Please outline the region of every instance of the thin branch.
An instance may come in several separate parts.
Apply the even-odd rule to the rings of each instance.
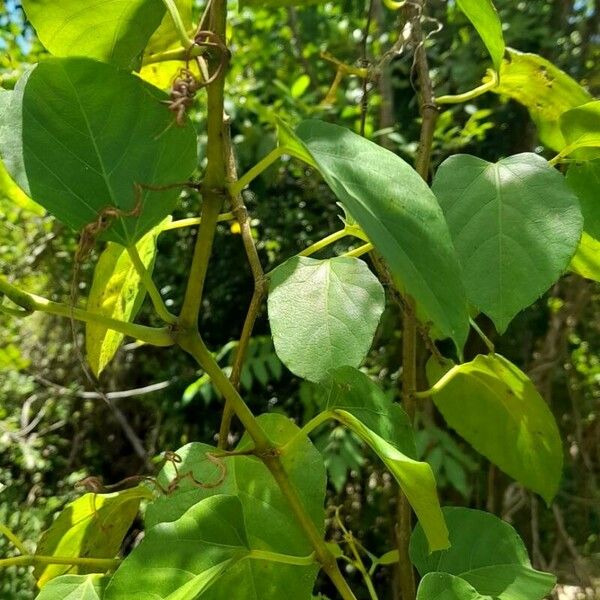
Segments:
[[[0,275],[0,292],[6,295],[10,300],[30,313],[39,311],[58,316],[74,319],[85,322],[96,323],[152,345],[163,347],[172,346],[174,341],[169,328],[155,328],[117,320],[100,314],[77,308],[73,308],[68,305],[51,301],[43,297],[26,292],[12,285]]]

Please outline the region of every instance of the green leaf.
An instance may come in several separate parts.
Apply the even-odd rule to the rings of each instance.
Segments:
[[[592,237],[584,231],[576,253],[571,262],[570,267],[571,271],[591,280],[596,281],[600,283],[600,241]]]
[[[371,272],[365,262],[356,258],[343,257],[321,260],[298,256],[290,259],[274,270],[270,276],[268,311],[275,349],[282,362],[296,375],[315,382],[321,379],[329,369],[344,365],[357,366],[363,361],[371,346],[385,303],[385,293],[379,281]]]
[[[331,371],[321,385],[323,392],[322,410],[331,412],[334,418],[347,426],[375,452],[396,479],[407,497],[425,530],[432,550],[446,548],[448,544],[447,531],[439,504],[434,477],[429,464],[413,460],[416,453],[413,434],[406,415],[399,405],[395,404],[363,373],[354,368],[344,367]]]
[[[600,158],[582,163],[574,163],[569,167],[566,177],[567,183],[578,196],[584,220],[584,230],[577,251],[570,264],[570,269],[584,277],[600,282]]]
[[[197,597],[213,585],[217,579],[221,579],[219,589],[225,588],[222,578],[231,568],[249,555],[250,549],[240,500],[233,496],[218,495],[195,504],[174,522],[160,523],[148,530],[142,542],[123,562],[113,576],[106,590],[103,600],[146,600],[150,594],[152,598],[168,600],[189,600]],[[230,599],[235,590],[229,587]],[[210,598],[217,597],[211,593]]]
[[[496,9],[491,0],[457,0],[458,5],[471,22],[479,34],[485,45],[492,59],[495,69],[499,71],[504,54],[505,48],[505,44],[502,31],[502,24]]]
[[[190,125],[175,127],[172,114],[162,102],[167,96],[134,76],[106,64],[83,58],[51,58],[40,64],[20,79],[0,123],[0,152],[10,174],[25,192],[63,222],[77,230],[97,220],[100,212],[109,205],[130,212],[136,205],[135,183],[158,186],[185,181],[191,174],[196,164],[197,155],[194,128]],[[133,244],[172,212],[180,192],[179,186],[163,191],[142,190],[140,215],[114,219],[103,238],[127,246]]]
[[[88,493],[70,503],[63,509],[47,531],[42,536],[36,550],[36,554],[46,556],[114,558],[121,546],[122,541],[137,514],[141,499],[152,497],[147,488],[141,486],[123,491],[107,494]],[[34,571],[40,589],[51,580],[66,573],[75,574],[83,574],[91,572],[89,567],[64,565],[37,565]]]
[[[275,124],[277,131],[277,140],[280,147],[285,148],[285,152],[290,155],[301,160],[316,169],[319,169],[305,144],[287,124],[280,118],[275,118]]]
[[[417,600],[484,600],[484,596],[480,595],[468,582],[461,578],[447,573],[439,572],[432,572],[426,574],[419,584],[416,596]]]
[[[600,241],[600,159],[591,161],[572,164],[569,168],[566,177],[567,183],[578,197],[584,219],[584,231],[594,238]]]
[[[224,481],[215,487],[200,488],[184,477],[175,491],[167,497],[160,497],[148,506],[145,517],[147,526],[151,527],[159,522],[176,520],[189,508],[204,498],[219,494],[237,495],[242,503],[250,548],[297,556],[308,556],[313,550],[304,532],[298,525],[286,499],[262,461],[250,456],[233,456],[223,459],[226,470]],[[285,446],[281,455],[281,460],[291,482],[298,491],[302,502],[320,532],[324,532],[324,506],[326,475],[322,457],[310,442],[288,418],[277,414],[266,414],[258,417],[260,424],[274,443]],[[244,561],[231,569],[216,588],[211,589],[210,600],[229,600],[236,595],[230,591],[233,584],[238,589],[253,589],[260,600],[279,600],[284,588],[287,600],[306,600],[310,595],[318,569],[314,566],[275,565],[265,561]],[[218,482],[222,476],[222,470],[206,455],[218,453],[215,448],[199,443],[191,443],[176,451],[183,461],[177,465],[179,473],[192,472],[196,480],[210,484]],[[167,487],[175,476],[173,466],[168,463],[158,476],[161,484]],[[237,450],[252,448],[250,439],[244,435]]]
[[[385,149],[342,127],[310,119],[300,124],[296,132],[306,145],[324,178],[339,199],[348,209],[372,242],[388,263],[397,286],[402,293],[413,297],[416,303],[418,319],[427,324],[432,323],[442,337],[452,337],[460,354],[468,332],[468,312],[459,264],[443,214],[434,195],[417,173],[402,159]]]
[[[596,100],[572,109],[564,113],[560,117],[560,127],[566,142],[567,146],[561,150],[560,154],[564,156],[572,154],[580,149],[585,148],[589,150],[582,151],[576,153],[576,158],[596,158],[600,155],[598,150],[592,151],[588,149],[593,148],[600,148],[600,100]]]
[[[507,600],[540,600],[552,590],[556,580],[552,575],[534,570],[531,566],[525,546],[515,530],[507,523],[495,516],[486,512],[463,508],[445,508],[443,512],[450,532],[450,549],[429,554],[423,530],[419,524],[415,529],[410,542],[410,558],[423,578],[418,593],[419,600],[465,600],[470,599],[477,600],[481,598]]]
[[[239,0],[240,7],[262,8],[264,7],[273,8],[293,6],[306,6],[319,3],[319,0]]]
[[[12,179],[6,170],[4,165],[0,160],[0,198],[6,198],[11,201],[24,210],[28,211],[38,216],[42,216],[45,215],[45,210],[38,204],[29,198],[17,185]]]
[[[151,36],[160,24],[166,10],[161,0],[96,0],[92,6],[85,0],[23,0],[23,6],[28,19],[36,30],[37,35],[49,52],[57,56],[84,56],[111,63],[124,68],[133,68],[135,61],[142,52]]]
[[[118,244],[109,242],[99,259],[94,271],[94,275],[86,310],[123,321],[130,322],[134,320],[146,295],[146,288],[141,284],[141,279],[130,258],[126,248]],[[98,377],[114,356],[125,336],[100,324],[89,322],[86,325],[86,341],[87,359],[93,373]],[[140,257],[148,272],[152,273],[155,259],[157,238],[167,221],[166,220],[146,234],[136,245]]]
[[[36,600],[100,600],[106,583],[106,578],[101,574],[91,574],[89,575],[64,575],[54,579],[44,586],[43,590],[36,596]]]
[[[523,153],[506,158],[494,164],[470,155],[455,155],[446,160],[438,169],[432,186],[442,206],[463,271],[468,300],[493,320],[499,332],[504,332],[510,322],[518,312],[532,303],[554,283],[567,268],[580,239],[583,223],[578,201],[561,174],[550,166],[544,158],[532,153]]]
[[[433,401],[449,425],[478,451],[506,473],[539,494],[549,503],[556,494],[561,476],[563,457],[562,445],[559,431],[551,411],[529,378],[513,364],[502,356],[497,354],[488,356],[479,355],[473,361],[453,367],[432,388]]]
[[[564,148],[565,140],[559,128],[559,118],[565,111],[589,102],[593,99],[589,93],[572,78],[549,61],[535,54],[523,53],[507,48],[508,58],[502,61],[499,75],[500,81],[498,86],[492,90],[498,94],[512,98],[527,107],[537,127],[540,140],[547,146],[558,152]]]

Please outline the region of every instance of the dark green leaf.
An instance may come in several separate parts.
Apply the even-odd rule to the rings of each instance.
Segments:
[[[463,275],[469,301],[491,318],[500,332],[504,332],[511,320],[518,312],[532,303],[554,283],[567,268],[581,236],[583,221],[577,198],[566,183],[563,176],[538,155],[531,153],[523,153],[502,160],[494,164],[470,155],[455,155],[446,160],[437,171],[433,187],[445,214],[455,247],[463,268]]]
[[[507,523],[492,514],[465,508],[445,508],[443,512],[450,532],[450,549],[429,554],[424,533],[420,525],[416,527],[411,539],[410,548],[411,559],[423,578],[418,593],[419,600],[479,600],[484,597],[488,600],[540,600],[551,591],[556,580],[554,576],[534,570],[531,566],[525,546],[515,530]]]
[[[167,96],[132,75],[105,64],[82,58],[54,59],[42,62],[19,81],[0,123],[0,152],[11,175],[24,191],[67,225],[78,230],[97,220],[101,210],[110,206],[129,212],[136,206],[135,184],[162,185],[185,181],[192,174],[197,158],[195,133],[191,125],[175,126],[173,115],[163,103]],[[134,243],[172,211],[180,192],[179,186],[163,191],[142,190],[140,216],[116,218],[103,237],[126,246]]]
[[[365,262],[356,258],[340,257],[324,260],[317,260],[306,257],[293,257],[273,271],[270,276],[268,311],[275,349],[282,362],[295,374],[314,382],[320,380],[329,369],[345,365],[357,366],[362,362],[369,350],[385,304],[384,290],[378,279],[372,274]]]
[[[312,548],[271,474],[261,461],[251,456],[237,456],[223,459],[226,470],[225,479],[215,487],[200,488],[184,478],[171,496],[159,498],[149,505],[146,514],[146,524],[149,528],[162,521],[172,521],[178,518],[189,508],[204,498],[217,494],[229,494],[238,496],[242,503],[250,547],[296,556],[307,556],[312,552]],[[324,504],[326,476],[322,457],[306,437],[298,434],[299,430],[287,417],[275,414],[259,416],[260,423],[274,443],[286,446],[281,457],[283,465],[292,483],[299,492],[304,506],[320,531],[324,531]],[[306,600],[310,595],[317,572],[314,566],[275,565],[262,561],[244,561],[230,570],[210,593],[210,600],[229,600],[236,595],[231,592],[231,585],[236,585],[238,589],[254,589],[259,600],[279,600],[283,588],[289,600]],[[176,451],[184,461],[177,466],[180,473],[192,472],[198,481],[213,484],[221,478],[223,472],[206,456],[217,452],[216,448],[193,442]],[[166,486],[175,476],[172,465],[167,464],[158,478]],[[251,441],[245,435],[237,449],[250,448]]]
[[[219,580],[219,589],[226,588],[223,579],[227,572],[250,554],[250,545],[247,537],[241,501],[233,496],[217,495],[197,503],[174,522],[160,523],[148,530],[140,545],[128,556],[117,570],[106,589],[104,600],[145,600],[149,597],[167,600],[190,600],[196,598]],[[229,598],[234,597],[234,587],[228,587]],[[210,598],[217,597],[211,593]]]
[[[451,337],[461,352],[468,332],[468,312],[459,264],[443,214],[433,193],[415,171],[402,159],[385,149],[342,127],[314,120],[302,122],[296,133],[306,145],[323,176],[341,202],[345,205],[371,241],[387,261],[400,291],[414,298],[419,319],[427,324],[432,324],[442,337]]]

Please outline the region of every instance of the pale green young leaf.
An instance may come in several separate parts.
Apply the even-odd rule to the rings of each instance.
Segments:
[[[433,401],[449,425],[478,451],[502,470],[528,488],[538,493],[549,503],[556,494],[561,476],[563,461],[562,443],[556,422],[550,410],[530,379],[512,363],[499,354],[487,356],[479,355],[471,362],[455,366],[433,386]]]
[[[167,96],[135,76],[103,63],[84,58],[51,58],[40,64],[20,79],[0,120],[0,153],[8,171],[24,192],[69,226],[78,230],[96,221],[101,210],[109,206],[131,212],[137,204],[135,184],[158,186],[186,181],[196,166],[197,152],[194,128],[189,123],[183,127],[174,126],[173,115],[163,103]],[[181,189],[176,186],[160,191],[142,190],[139,216],[115,218],[103,237],[126,246],[133,244],[172,212]]]
[[[493,599],[506,600],[542,600],[552,589],[556,581],[555,576],[532,569],[525,545],[513,527],[490,513],[466,508],[450,507],[442,509],[450,534],[451,547],[440,552],[429,553],[424,533],[420,525],[415,528],[410,543],[410,558],[423,578],[417,597],[422,600],[469,600]]]
[[[146,488],[141,486],[123,491],[106,494],[88,493],[67,504],[46,532],[42,535],[36,550],[36,554],[47,556],[114,558],[121,546],[122,542],[138,511],[139,505],[142,499],[151,497],[151,492]],[[93,572],[95,567],[60,565],[37,565],[34,572],[40,588],[44,587],[49,581],[63,574],[83,574]]]
[[[46,213],[44,209],[25,194],[12,179],[8,173],[3,163],[0,160],[0,198],[7,198],[21,208],[38,216],[42,216]]]
[[[577,251],[570,264],[570,270],[586,278],[600,283],[600,240],[596,239],[584,232],[580,241]]]
[[[225,467],[225,473],[209,456],[219,452],[213,447],[198,443],[191,443],[176,451],[183,461],[177,466],[179,473],[192,472],[195,479],[208,485],[203,489],[185,477],[168,497],[159,497],[148,506],[145,517],[147,528],[165,521],[174,521],[200,500],[218,494],[236,495],[242,502],[248,539],[251,548],[295,556],[308,556],[312,551],[312,547],[271,474],[261,460],[251,456],[236,456],[220,459]],[[306,436],[298,435],[299,429],[287,417],[277,414],[266,414],[258,417],[259,423],[273,442],[284,447],[280,457],[292,485],[297,489],[304,507],[319,530],[324,533],[324,506],[326,476],[323,458]],[[231,590],[234,585],[239,589],[253,589],[260,600],[280,600],[282,588],[286,590],[286,600],[306,600],[312,590],[318,569],[314,566],[293,566],[253,560],[236,564],[210,592],[209,600],[230,600],[233,596]],[[168,462],[159,475],[159,481],[165,487],[176,477],[173,466]],[[238,450],[252,448],[252,441],[245,435],[238,446]]]
[[[175,521],[160,523],[148,529],[142,542],[127,557],[116,571],[108,585],[103,600],[146,600],[150,595],[157,600],[190,600],[200,596],[211,599],[216,596],[203,594],[219,579],[219,589],[227,590],[230,598],[235,597],[235,589],[223,581],[223,576],[250,553],[250,547],[246,532],[243,509],[240,499],[234,496],[216,495],[195,504]]]
[[[162,0],[96,0],[92,5],[86,0],[23,0],[23,7],[29,20],[35,29],[38,37],[51,54],[58,56],[84,56],[112,63],[123,68],[132,68],[165,14],[165,7]]]
[[[101,600],[104,588],[107,581],[103,574],[91,574],[87,575],[63,575],[54,579],[47,584],[36,597],[36,600]]]
[[[122,321],[133,322],[146,296],[146,288],[141,284],[141,279],[131,260],[126,248],[110,241],[100,257],[94,271],[94,275],[87,303],[87,310],[96,313]],[[86,348],[87,360],[93,373],[98,377],[113,358],[124,339],[124,335],[97,323],[89,322],[86,325]],[[157,239],[164,225],[171,220],[169,216],[165,221],[146,234],[136,245],[137,251],[147,271],[151,274],[154,266]]]
[[[598,158],[600,155],[600,134],[600,100],[595,100],[567,111],[560,116],[560,127],[566,142],[566,147],[561,150],[560,154],[564,156],[571,155],[576,158]]]
[[[385,294],[382,286],[363,260],[347,257],[318,260],[307,257],[293,257],[270,273],[268,312],[275,350],[282,361],[294,374],[314,382],[319,380],[332,368],[347,365],[356,367],[363,361],[371,346],[375,332],[385,305]]]
[[[309,120],[300,124],[296,132],[308,149],[324,178],[341,202],[351,213],[367,236],[388,263],[396,285],[402,293],[412,297],[416,303],[418,319],[433,326],[434,333],[453,339],[460,354],[468,332],[468,312],[460,267],[444,217],[436,198],[421,177],[401,158],[389,151],[342,127],[315,120]]]
[[[550,166],[544,158],[532,153],[523,153],[506,158],[494,164],[470,155],[455,155],[446,160],[438,169],[432,186],[444,212],[457,254],[462,265],[464,281],[469,301],[493,320],[499,332],[503,332],[517,313],[531,304],[553,284],[566,270],[579,242],[583,225],[583,220],[576,195],[572,192],[561,174]]]
[[[413,508],[426,533],[430,549],[436,550],[448,547],[447,531],[437,496],[435,480],[430,466],[413,458],[416,454],[413,433],[405,413],[398,405],[393,403],[366,375],[356,369],[344,367],[330,372],[328,376],[320,385],[323,391],[321,407],[322,411],[330,411],[335,419],[346,425],[350,429],[372,449],[394,476]]]
[[[280,147],[285,148],[286,153],[306,163],[315,168],[318,168],[313,158],[305,144],[298,136],[295,131],[288,126],[282,119],[277,118],[275,124],[276,123],[278,144]]]
[[[499,71],[504,54],[505,48],[505,44],[502,31],[502,25],[497,11],[491,0],[457,0],[457,4],[471,22],[479,34],[487,49],[492,59],[495,69]]]
[[[589,102],[593,99],[589,93],[572,78],[549,61],[535,54],[519,52],[508,48],[508,58],[502,61],[499,77],[499,85],[493,89],[495,93],[512,98],[527,107],[537,127],[540,140],[547,146],[558,152],[564,148],[565,140],[559,125],[559,118],[565,111]]]

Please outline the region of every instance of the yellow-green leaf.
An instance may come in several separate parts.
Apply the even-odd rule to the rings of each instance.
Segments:
[[[146,291],[126,249],[118,244],[110,242],[100,257],[95,269],[93,281],[87,305],[89,311],[123,321],[130,322],[134,319],[143,302]],[[86,327],[86,349],[88,362],[94,374],[98,377],[113,358],[124,338],[123,334],[97,323],[87,322]],[[152,272],[156,253],[156,241],[163,227],[171,218],[169,217],[143,237],[135,246],[147,271]]]
[[[118,552],[125,536],[138,511],[140,501],[144,498],[152,498],[151,492],[143,485],[123,491],[107,494],[88,493],[68,504],[60,513],[58,517],[43,535],[37,547],[36,554],[46,556],[113,558]],[[53,564],[49,565],[39,565],[34,569],[34,574],[38,581],[38,587],[42,588],[50,580],[64,574],[78,574],[93,573],[98,568],[96,564],[90,567]]]
[[[565,139],[567,146],[561,150],[560,154],[564,156],[571,155],[575,152],[581,149],[588,149],[573,155],[577,158],[583,158],[588,159],[600,156],[598,150],[589,150],[592,148],[600,148],[600,100],[596,100],[585,104],[570,110],[562,114],[560,118],[560,127]]]
[[[488,356],[479,355],[473,361],[453,367],[432,387],[432,395],[434,403],[448,424],[478,451],[506,473],[530,489],[538,493],[549,503],[556,494],[561,476],[563,460],[562,443],[556,422],[548,406],[526,374],[505,358],[496,354]]]
[[[560,115],[570,109],[589,102],[592,98],[590,94],[572,78],[549,61],[535,54],[519,52],[513,49],[507,48],[508,58],[502,61],[500,69],[500,81],[498,86],[493,89],[495,93],[507,96],[526,106],[538,129],[539,137],[544,144],[558,152],[565,146],[565,141],[558,122]]]
[[[2,162],[0,160],[0,197],[5,198],[13,202],[18,206],[23,209],[33,213],[39,216],[43,216],[45,213],[45,209],[35,202],[24,193],[11,178]]]
[[[600,283],[600,242],[585,232],[584,232],[580,241],[577,251],[570,264],[570,270],[586,278],[596,281]]]

